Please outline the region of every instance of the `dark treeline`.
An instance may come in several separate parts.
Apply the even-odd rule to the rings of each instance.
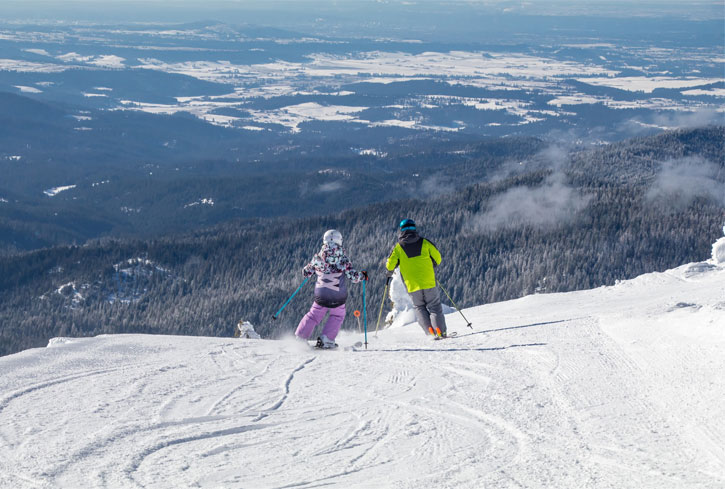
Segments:
[[[262,335],[270,338],[292,331],[311,302],[311,284],[301,292],[275,323],[270,317],[301,282],[301,268],[321,245],[321,236],[328,227],[341,230],[348,253],[356,267],[369,270],[368,317],[374,319],[383,289],[385,259],[396,239],[396,225],[403,217],[414,217],[422,234],[434,241],[444,256],[437,274],[459,305],[465,307],[543,292],[557,292],[589,288],[707,258],[713,241],[720,235],[725,216],[725,196],[693,190],[685,200],[653,194],[665,162],[683,160],[709,166],[708,183],[725,190],[724,128],[706,128],[633,140],[566,157],[564,164],[551,166],[530,161],[497,176],[434,198],[402,200],[375,204],[326,217],[259,219],[224,224],[205,230],[151,240],[96,240],[81,247],[55,247],[0,259],[0,355],[44,344],[53,336],[81,336],[108,333],[149,333],[232,336],[234,324],[241,318],[251,321]],[[522,221],[497,223],[496,205],[514,189],[522,202],[532,195],[567,195],[561,217],[536,219],[526,215]],[[361,307],[361,287],[351,286],[350,309]],[[351,316],[344,327],[356,327]]]

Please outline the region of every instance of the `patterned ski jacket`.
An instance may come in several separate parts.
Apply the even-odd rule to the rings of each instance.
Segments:
[[[319,253],[315,254],[310,263],[303,268],[303,276],[308,277],[317,275],[314,293],[314,299],[316,303],[324,307],[333,308],[345,304],[347,296],[346,276],[352,283],[359,283],[363,278],[362,272],[355,270],[342,247],[324,244]]]
[[[399,266],[403,280],[409,293],[424,289],[428,289],[436,287],[434,267],[441,263],[441,255],[433,243],[426,239],[421,237],[413,230],[406,230],[400,234],[399,241],[392,250],[386,264],[389,275]]]

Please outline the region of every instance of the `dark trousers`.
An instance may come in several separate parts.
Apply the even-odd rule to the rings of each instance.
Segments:
[[[409,293],[415,308],[416,318],[419,324],[428,335],[428,330],[430,326],[441,329],[441,333],[446,333],[447,329],[440,298],[440,293],[438,287],[434,287],[429,289],[424,289]]]

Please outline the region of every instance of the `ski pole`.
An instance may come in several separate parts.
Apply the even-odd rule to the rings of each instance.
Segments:
[[[367,349],[368,342],[367,341],[367,330],[366,309],[366,284],[367,280],[363,280],[363,321],[364,325],[365,345],[365,349]]]
[[[273,319],[276,320],[278,316],[282,311],[290,302],[292,299],[299,291],[305,284],[309,279],[309,277],[306,277],[297,289],[287,300],[277,312],[273,315]]]
[[[468,327],[472,329],[472,323],[467,320],[461,311],[450,296],[446,290],[440,283],[441,282],[437,281],[438,286],[441,288],[447,297],[449,299],[456,309],[461,315],[466,322]]]
[[[386,285],[384,291],[383,297],[381,301],[381,304],[377,321],[375,333],[375,337],[377,337],[378,330],[382,313],[383,308],[385,301],[386,296],[387,298],[387,292],[390,281],[389,277],[386,281]]]

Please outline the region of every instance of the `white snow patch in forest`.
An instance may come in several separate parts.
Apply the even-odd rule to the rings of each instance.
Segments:
[[[708,96],[721,97],[725,97],[725,88],[714,88],[710,89],[694,89],[680,92],[684,95],[693,96]]]
[[[634,92],[652,93],[656,89],[660,88],[671,89],[676,89],[713,84],[725,81],[725,78],[702,78],[690,77],[680,78],[649,76],[635,76],[631,77],[599,77],[579,78],[577,81],[591,85],[598,86],[604,86]]]
[[[34,94],[43,93],[43,91],[34,87],[19,85],[15,85],[14,87],[18,89],[22,93],[32,93]]]
[[[383,152],[377,149],[373,148],[370,148],[366,149],[361,149],[357,150],[357,153],[362,156],[375,156],[380,158],[384,158],[387,157],[388,153],[387,152]]]
[[[88,63],[100,67],[107,68],[120,69],[125,67],[124,61],[126,59],[115,55],[102,55],[96,57]]]
[[[227,116],[218,114],[204,113],[206,114],[200,114],[199,116],[201,119],[218,126],[227,127],[233,127],[240,118],[231,116]]]
[[[39,49],[31,48],[29,49],[23,49],[24,52],[26,52],[43,56],[51,56],[49,52],[44,49]]]
[[[20,60],[8,59],[0,59],[0,71],[8,71],[30,73],[56,73],[63,72],[74,67],[67,65],[61,65],[49,63],[39,63]]]
[[[65,54],[56,56],[56,59],[67,63],[72,62],[83,63],[104,68],[112,68],[119,69],[125,67],[124,61],[126,59],[115,55],[81,55],[75,52],[71,52]]]
[[[75,188],[76,188],[77,185],[68,185],[66,186],[60,186],[45,190],[43,193],[49,197],[53,197],[57,195],[62,192]]]
[[[212,206],[212,208],[215,204],[214,200],[211,198],[200,198],[198,200],[185,205],[184,204],[184,208],[187,208],[202,205]]]
[[[87,62],[93,59],[93,56],[83,56],[75,52],[70,52],[62,55],[57,55],[56,58],[64,62]]]
[[[367,110],[367,107],[359,107],[335,105],[323,105],[313,102],[309,102],[296,105],[284,107],[270,111],[254,110],[248,110],[255,122],[265,124],[277,124],[288,127],[293,132],[299,132],[299,125],[305,122],[317,120],[322,121],[365,122],[357,120],[353,114]]]
[[[565,105],[596,104],[605,102],[610,99],[603,97],[598,97],[589,95],[577,94],[573,94],[571,95],[561,95],[547,102],[550,105],[558,107]]]

